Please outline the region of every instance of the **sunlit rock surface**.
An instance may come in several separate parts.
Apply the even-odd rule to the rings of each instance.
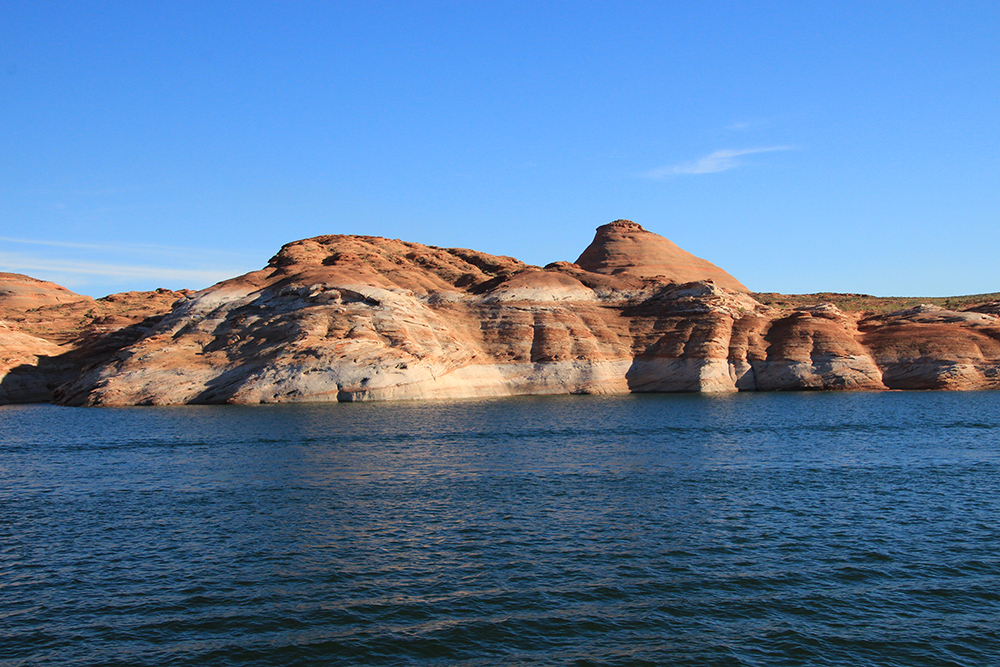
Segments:
[[[592,272],[611,275],[625,275],[660,279],[666,282],[681,283],[706,280],[711,280],[721,287],[732,290],[746,292],[750,291],[732,276],[715,265],[684,250],[662,236],[649,232],[638,224],[628,220],[617,220],[598,228],[595,239],[575,262],[582,268]]]
[[[7,403],[24,393],[40,398],[56,379],[69,379],[52,393],[56,401],[71,405],[102,405],[376,400],[581,393],[778,391],[793,390],[975,389],[1000,387],[1000,318],[988,308],[959,312],[926,306],[878,316],[842,311],[827,302],[792,309],[763,306],[732,276],[627,220],[599,227],[594,241],[575,263],[556,262],[543,268],[471,250],[441,248],[369,236],[323,236],[286,244],[264,269],[228,280],[200,292],[112,295],[129,303],[149,302],[143,316],[104,331],[70,336],[61,357],[51,347],[34,356],[66,360],[63,369],[32,389],[7,389]]]
[[[111,353],[134,342],[185,293],[165,290],[116,294],[98,299],[76,294],[59,286],[23,276],[15,276],[17,280],[0,281],[0,404],[50,401],[53,389],[78,377],[82,370],[107,358]],[[11,290],[11,282],[26,286],[27,290]]]

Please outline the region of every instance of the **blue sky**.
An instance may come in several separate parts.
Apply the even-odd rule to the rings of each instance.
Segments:
[[[531,264],[575,259],[604,222],[626,217],[721,266],[754,290],[793,293],[828,291],[934,296],[1000,291],[1000,5],[995,2],[633,2],[315,2],[259,3],[33,2],[0,5],[0,271],[27,273],[93,296],[131,289],[198,287],[263,266],[283,243],[324,233],[368,234],[514,256]]]

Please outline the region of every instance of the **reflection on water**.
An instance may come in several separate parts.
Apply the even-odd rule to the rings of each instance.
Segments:
[[[0,613],[9,664],[103,665],[554,664],[795,665],[897,664],[990,664],[1000,661],[998,515],[1000,508],[1000,393],[813,394],[558,397],[424,403],[105,409],[16,406],[0,408]]]

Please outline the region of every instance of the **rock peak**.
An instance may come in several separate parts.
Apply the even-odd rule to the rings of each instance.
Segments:
[[[598,226],[598,231],[605,230],[623,230],[643,232],[647,231],[639,224],[627,219],[618,219],[599,227]]]
[[[685,251],[667,239],[644,229],[641,225],[629,220],[619,219],[597,228],[594,240],[577,260],[576,264],[587,271],[608,275],[627,275],[645,278],[660,278],[667,282],[683,283],[707,280],[712,280],[721,287],[743,292],[749,291],[742,283],[714,264]]]
[[[0,320],[5,309],[35,308],[42,306],[88,300],[93,300],[88,296],[77,294],[57,284],[20,274],[0,272]]]

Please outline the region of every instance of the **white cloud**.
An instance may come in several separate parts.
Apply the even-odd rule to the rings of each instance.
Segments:
[[[113,285],[115,289],[135,289],[129,285],[150,283],[180,285],[193,288],[200,288],[260,268],[260,262],[251,260],[242,253],[223,250],[177,247],[149,244],[83,243],[66,240],[46,240],[0,236],[0,272],[23,273],[34,277],[52,281],[78,291],[88,285]],[[13,250],[22,245],[23,251]]]
[[[212,284],[244,272],[237,269],[226,270],[222,269],[209,270],[168,268],[145,266],[135,266],[89,262],[41,259],[13,254],[0,254],[0,270],[10,272],[41,272],[78,275],[97,276],[116,279],[156,279],[185,281],[201,285]]]
[[[745,119],[733,122],[726,126],[725,130],[740,132],[745,130],[758,128],[770,125],[771,121],[767,119],[755,118]]]
[[[666,166],[651,170],[642,174],[644,178],[663,179],[678,175],[704,174],[715,173],[729,170],[744,165],[737,158],[747,155],[770,152],[792,150],[794,146],[772,146],[765,147],[742,149],[725,149],[716,151],[695,161]]]
[[[70,242],[16,238],[0,236],[0,241],[10,243],[90,250],[105,252],[136,254],[136,253],[155,254],[171,256],[188,256],[195,254],[236,257],[243,258],[243,253],[221,250],[177,247],[149,244],[94,244]]]

